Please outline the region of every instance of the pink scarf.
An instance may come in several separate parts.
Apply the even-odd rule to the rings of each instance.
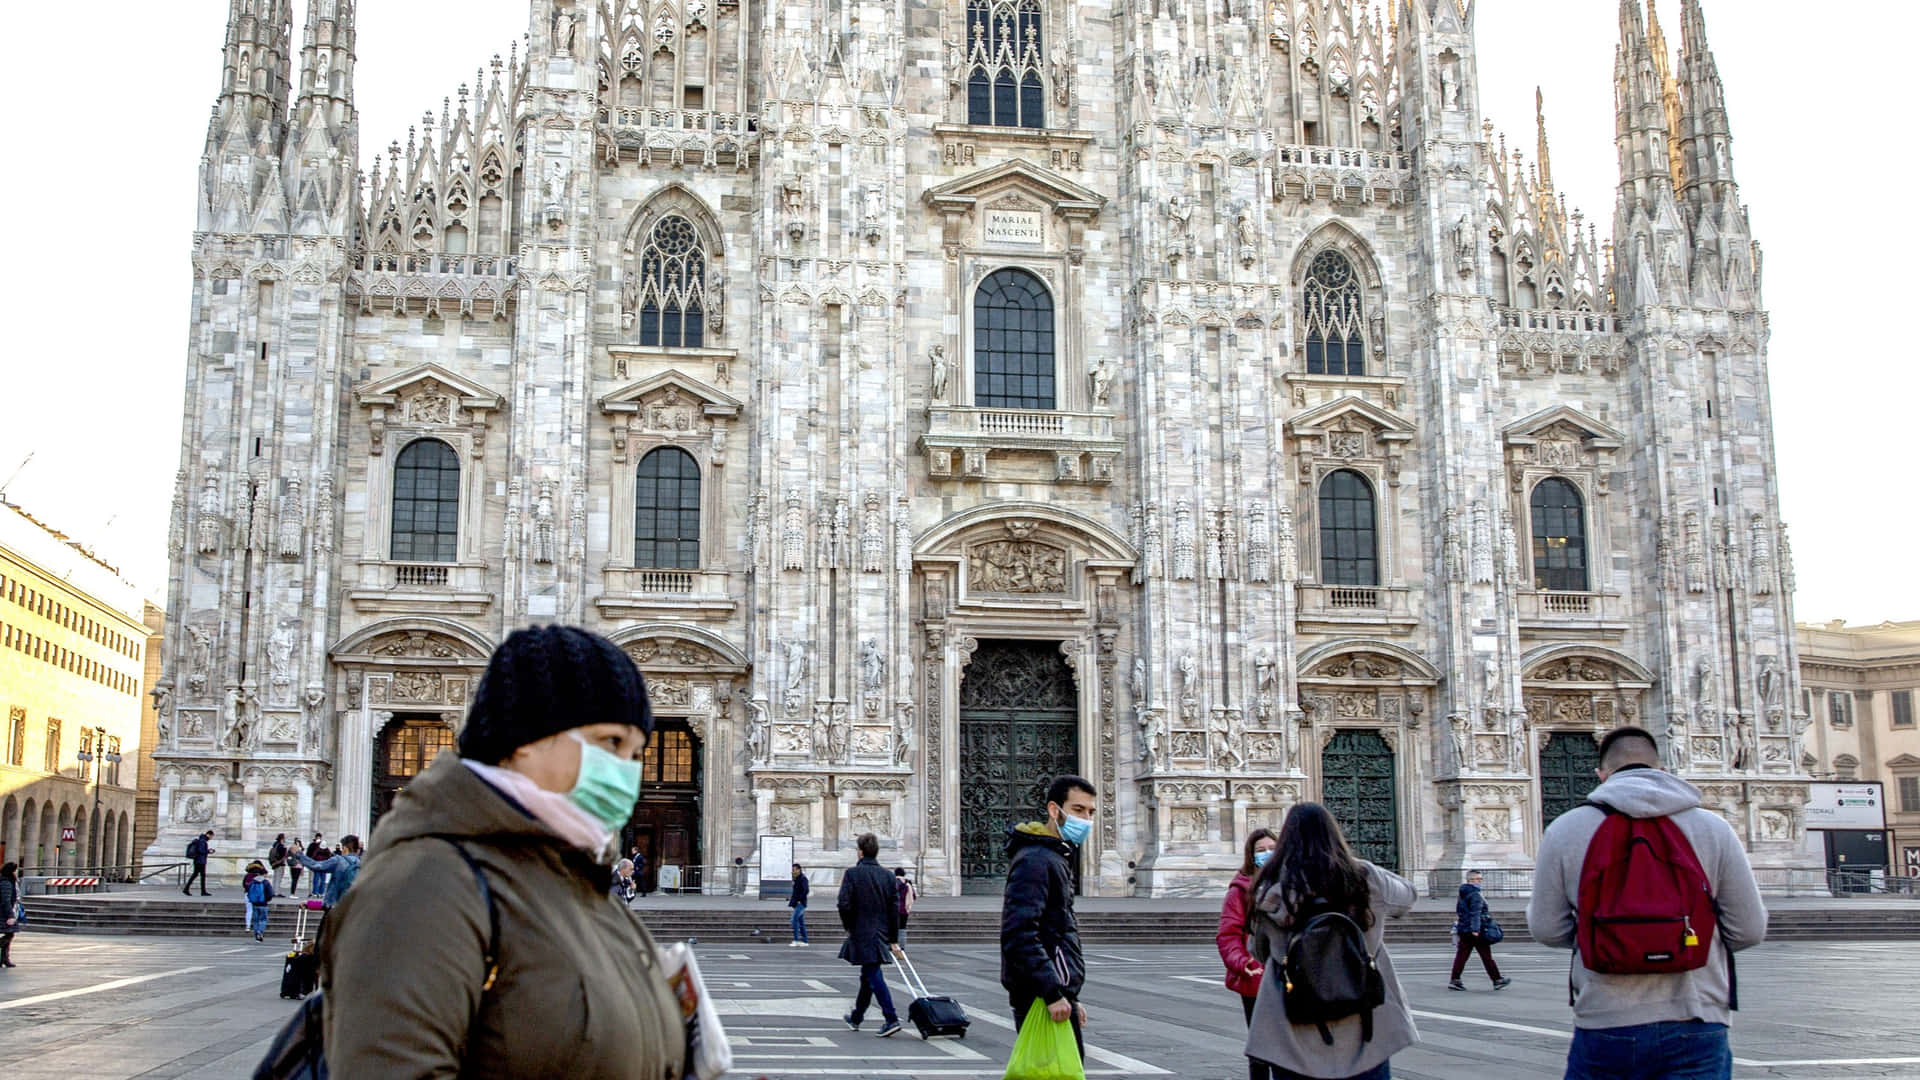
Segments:
[[[536,819],[568,843],[592,855],[597,863],[610,864],[615,854],[613,833],[576,806],[564,795],[541,788],[530,778],[516,771],[463,758],[461,762],[491,786],[527,810]]]

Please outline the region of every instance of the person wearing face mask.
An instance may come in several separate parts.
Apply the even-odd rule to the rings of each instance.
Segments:
[[[1036,1000],[1044,1001],[1052,1021],[1070,1021],[1084,1059],[1083,1027],[1087,1016],[1079,1001],[1086,973],[1073,906],[1079,851],[1091,832],[1096,795],[1090,781],[1076,775],[1054,778],[1047,792],[1047,820],[1022,824],[1009,829],[1006,850],[1011,860],[1004,894],[1001,939],[1001,983],[1008,992],[1017,1030]]]
[[[330,914],[320,941],[325,1045],[331,1074],[345,1077],[678,1078],[686,1074],[686,1029],[652,937],[627,907],[608,903],[619,836],[639,796],[642,756],[654,723],[646,688],[632,660],[609,640],[576,627],[548,626],[514,632],[492,654],[454,751],[446,752],[409,784],[377,825],[370,857],[353,888]]]
[[[1277,844],[1275,834],[1267,828],[1256,828],[1249,833],[1244,846],[1243,864],[1229,886],[1221,911],[1216,938],[1217,947],[1225,967],[1225,985],[1241,997],[1249,1026],[1265,968],[1249,951],[1253,880],[1273,857]],[[1272,1073],[1267,1063],[1249,1057],[1249,1080],[1270,1080]]]

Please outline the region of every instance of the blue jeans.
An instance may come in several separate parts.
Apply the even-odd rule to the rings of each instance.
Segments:
[[[797,905],[792,909],[791,921],[792,937],[795,942],[808,942],[809,938],[804,916],[806,911],[806,905]]]
[[[1375,1068],[1345,1079],[1347,1080],[1390,1080],[1390,1064],[1384,1062]],[[1312,1080],[1303,1074],[1296,1073],[1277,1066],[1269,1066],[1276,1080]]]
[[[1673,1021],[1600,1029],[1576,1029],[1568,1057],[1566,1080],[1732,1080],[1732,1057],[1726,1025],[1696,1021]]]
[[[328,884],[331,878],[331,874],[315,871],[311,876],[309,891],[309,896],[324,896]]]
[[[898,1019],[890,992],[882,973],[882,965],[878,963],[860,965],[861,984],[851,1016],[853,1022],[857,1024],[862,1021],[870,1003],[877,999],[885,1021],[891,1023]]]
[[[269,909],[269,905],[263,904],[250,904],[251,930],[257,935],[264,934],[267,928]]]

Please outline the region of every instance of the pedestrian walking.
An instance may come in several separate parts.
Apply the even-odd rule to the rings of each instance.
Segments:
[[[872,832],[858,837],[859,861],[843,875],[836,907],[848,935],[840,951],[840,958],[860,968],[861,983],[852,1010],[842,1017],[850,1030],[859,1030],[869,1004],[877,1000],[884,1020],[876,1036],[888,1038],[902,1028],[880,966],[890,962],[889,953],[899,953],[897,892],[893,876],[877,863],[879,840]]]
[[[654,724],[644,682],[632,660],[609,640],[575,627],[547,626],[514,632],[496,649],[475,692],[455,751],[444,753],[400,793],[375,830],[374,856],[333,913],[321,942],[325,1039],[331,1072],[344,1077],[408,1076],[571,1077],[648,1080],[687,1074],[686,1025],[655,942],[635,914],[607,903],[619,835],[639,797],[641,759]]]
[[[11,948],[15,935],[20,928],[21,910],[19,883],[19,868],[16,862],[9,861],[0,866],[0,967],[11,968],[17,966],[11,959]]]
[[[615,865],[612,883],[609,892],[610,899],[623,906],[629,904],[637,894],[637,885],[634,879],[634,865],[630,859],[622,859]]]
[[[639,893],[642,898],[649,896],[652,890],[648,874],[649,862],[646,853],[636,844],[631,856],[635,866],[635,877],[638,884]]]
[[[305,850],[305,856],[308,861],[303,863],[311,870],[313,863],[322,862],[332,857],[333,853],[323,845],[321,833],[316,833]],[[314,871],[310,881],[309,896],[318,896],[324,894],[330,886],[330,882],[324,872]]]
[[[1320,804],[1302,801],[1289,811],[1277,839],[1276,854],[1255,876],[1254,957],[1268,966],[1250,1025],[1246,1055],[1269,1064],[1276,1080],[1311,1078],[1388,1080],[1390,1056],[1419,1039],[1384,940],[1384,923],[1410,911],[1418,895],[1410,882],[1353,854],[1336,819]]]
[[[264,941],[270,903],[275,894],[267,867],[256,859],[247,865],[242,884],[247,908],[249,929],[253,932],[256,942]]]
[[[792,909],[791,920],[792,939],[789,947],[811,947],[805,917],[810,891],[810,883],[800,864],[796,863],[791,866],[792,888],[788,905]]]
[[[1043,1001],[1053,1022],[1070,1021],[1083,1058],[1086,1013],[1079,1001],[1086,973],[1073,905],[1076,854],[1091,832],[1096,795],[1091,783],[1080,776],[1055,777],[1047,790],[1046,819],[1010,827],[1006,848],[1010,862],[1004,894],[1001,937],[1001,983],[1008,992],[1016,1030],[1023,1024],[1035,1000]]]
[[[1466,991],[1462,976],[1469,955],[1477,951],[1494,990],[1504,990],[1513,980],[1502,976],[1491,952],[1491,946],[1498,938],[1498,928],[1481,891],[1484,876],[1477,869],[1468,872],[1459,889],[1453,933],[1456,939],[1456,949],[1447,989],[1454,991]]]
[[[197,877],[200,884],[200,895],[208,897],[206,874],[208,860],[213,851],[211,841],[214,835],[213,830],[207,830],[202,834],[194,838],[186,847],[185,855],[192,863],[193,869],[182,890],[184,895],[191,895],[194,881]]]
[[[299,852],[297,840],[288,844],[288,855],[287,864],[289,875],[289,898],[298,898],[299,883],[303,873],[303,867],[293,857]]]
[[[1243,863],[1230,884],[1223,902],[1216,937],[1216,944],[1225,968],[1225,985],[1241,997],[1245,1020],[1250,1029],[1256,1001],[1266,966],[1252,956],[1250,950],[1250,915],[1253,909],[1253,880],[1273,857],[1277,842],[1275,834],[1267,828],[1256,828],[1249,833],[1243,846]],[[1269,1080],[1273,1073],[1267,1063],[1249,1057],[1249,1080]]]
[[[268,865],[271,871],[272,883],[277,893],[282,886],[286,866],[288,862],[289,851],[285,833],[277,834],[268,854]]]
[[[909,878],[905,867],[896,867],[894,871],[896,886],[898,910],[898,941],[903,947],[906,942],[906,929],[918,892]]]
[[[323,907],[330,910],[335,907],[354,883],[362,863],[362,844],[356,835],[341,837],[339,851],[319,860],[302,853],[295,853],[294,858],[311,871],[316,893],[319,891],[319,883],[324,882]]]
[[[1542,836],[1527,922],[1533,938],[1543,944],[1577,951],[1570,975],[1575,1027],[1565,1075],[1570,1080],[1668,1080],[1732,1077],[1732,1062],[1728,1033],[1731,1011],[1737,1007],[1732,954],[1763,941],[1768,917],[1742,844],[1725,818],[1700,806],[1701,792],[1665,770],[1654,735],[1639,727],[1621,727],[1607,733],[1600,745],[1599,785],[1584,804],[1559,815]],[[1614,917],[1631,904],[1632,920]]]

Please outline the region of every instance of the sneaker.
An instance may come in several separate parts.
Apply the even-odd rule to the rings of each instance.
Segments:
[[[1467,989],[1462,981],[1458,979],[1453,979],[1449,981],[1447,988],[1452,991],[1464,991]]]
[[[792,948],[798,947],[800,943],[797,941],[789,941],[789,947]]]
[[[849,1030],[856,1031],[860,1030],[861,1021],[854,1018],[852,1013],[844,1014],[842,1019]]]
[[[897,1018],[885,1021],[875,1035],[880,1038],[887,1038],[897,1033],[902,1029],[902,1025]]]
[[[1503,990],[1509,986],[1512,982],[1511,977],[1503,977],[1493,981],[1493,989],[1498,990]]]

